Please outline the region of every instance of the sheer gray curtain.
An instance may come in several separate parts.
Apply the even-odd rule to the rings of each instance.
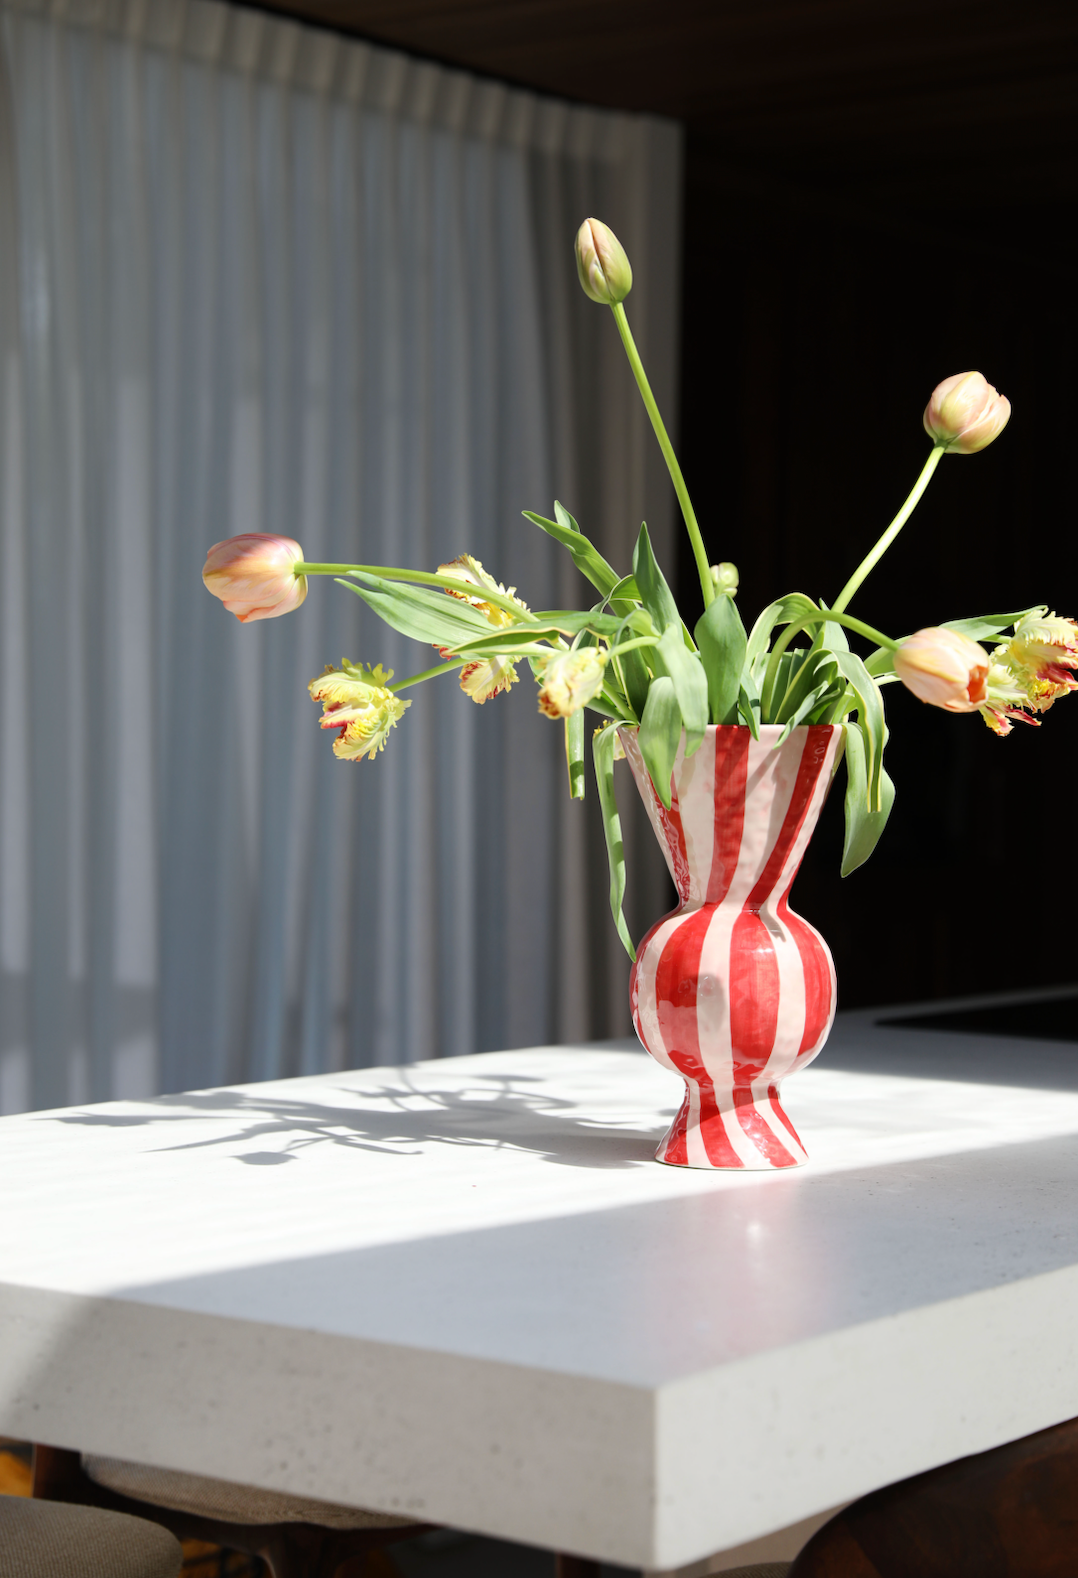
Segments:
[[[421,689],[381,757],[355,766],[334,760],[305,683],[341,655],[413,672],[426,661],[329,580],[316,581],[297,614],[242,628],[201,588],[200,566],[210,543],[249,529],[294,535],[310,558],[430,567],[467,549],[535,607],[584,603],[591,592],[562,552],[519,516],[561,497],[615,562],[626,565],[641,518],[669,545],[672,499],[609,316],[578,291],[570,242],[585,214],[607,218],[627,245],[638,281],[627,305],[661,403],[673,413],[680,141],[668,123],[568,106],[250,11],[190,0],[0,0],[0,508],[2,512],[0,762],[0,1107],[4,1110],[627,1032],[626,965],[607,913],[605,858],[592,785],[584,808],[566,797],[561,729],[538,715],[531,679],[479,709],[448,680]],[[665,876],[625,775],[631,923],[637,934],[666,906]]]

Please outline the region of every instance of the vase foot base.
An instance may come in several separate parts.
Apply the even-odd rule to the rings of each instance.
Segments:
[[[742,1172],[756,1171],[765,1172],[780,1170],[776,1165],[762,1161],[732,1164],[727,1164],[708,1161],[676,1161],[663,1156],[657,1149],[654,1159],[661,1165],[692,1170]],[[806,1165],[809,1159],[806,1154],[783,1165],[781,1170],[789,1170]]]
[[[774,1171],[803,1165],[809,1158],[780,1103],[778,1086],[733,1088],[720,1099],[714,1087],[686,1079],[686,1095],[674,1122],[655,1153],[658,1161],[668,1165],[713,1170],[746,1171]]]

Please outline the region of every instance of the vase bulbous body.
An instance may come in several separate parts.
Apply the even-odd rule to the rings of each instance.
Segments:
[[[780,746],[781,726],[762,726],[758,742],[745,726],[710,726],[698,751],[686,759],[683,738],[673,767],[670,811],[662,806],[640,755],[635,728],[620,731],[627,758],[678,891],[679,907],[654,925],[641,942],[631,976],[631,1006],[636,1031],[649,1054],[685,1080],[686,1097],[655,1155],[660,1161],[681,1166],[767,1170],[799,1165],[808,1157],[779,1100],[782,1079],[811,1061],[824,1044],[836,1011],[836,977],[830,952],[819,932],[788,908],[788,894],[823,805],[844,744],[841,726],[817,725],[795,728]]]

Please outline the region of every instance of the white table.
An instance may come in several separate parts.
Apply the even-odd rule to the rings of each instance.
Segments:
[[[787,1084],[788,1108],[813,1158],[803,1171],[744,1176],[663,1168],[649,1158],[679,1095],[679,1083],[627,1044],[514,1052],[0,1119],[0,1432],[383,1509],[639,1567],[672,1567],[757,1536],[911,1473],[1078,1414],[1078,1047],[874,1028],[868,1015],[842,1018],[821,1060]]]

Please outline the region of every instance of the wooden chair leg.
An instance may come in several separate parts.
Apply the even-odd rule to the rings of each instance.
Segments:
[[[1067,1578],[1078,1573],[1078,1420],[1073,1420],[984,1453],[973,1455],[877,1491],[854,1503],[818,1530],[794,1562],[788,1578],[975,1578]]]
[[[555,1570],[556,1578],[599,1578],[600,1568],[600,1563],[592,1560],[565,1554],[557,1554],[555,1560]]]
[[[82,1498],[78,1492],[83,1478],[80,1453],[36,1444],[33,1450],[32,1487],[31,1495],[35,1498],[54,1501],[79,1502]]]

